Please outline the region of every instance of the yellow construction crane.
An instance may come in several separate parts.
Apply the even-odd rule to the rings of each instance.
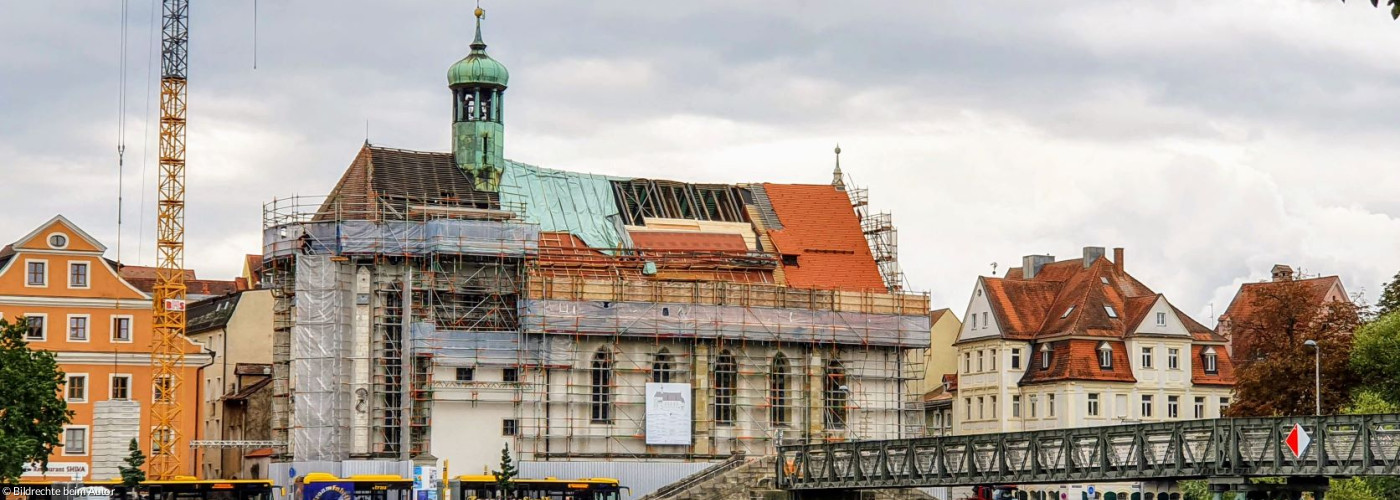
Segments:
[[[184,364],[186,318],[185,314],[186,286],[184,279],[184,226],[186,111],[188,56],[188,0],[163,0],[159,149],[157,245],[157,279],[153,292],[153,333],[151,351],[154,390],[152,409],[152,448],[148,475],[155,480],[171,479],[181,474],[180,445],[183,439],[180,433],[181,407],[177,398],[182,384],[180,371]]]

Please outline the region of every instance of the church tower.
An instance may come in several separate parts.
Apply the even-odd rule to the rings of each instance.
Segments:
[[[453,95],[453,152],[457,166],[472,177],[476,191],[497,192],[504,164],[503,147],[503,96],[508,84],[509,74],[504,66],[487,55],[481,32],[481,26],[484,10],[476,8],[476,31],[470,54],[449,68],[449,86]]]

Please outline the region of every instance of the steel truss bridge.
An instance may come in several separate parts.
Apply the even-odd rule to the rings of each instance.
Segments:
[[[1400,414],[1221,419],[879,441],[860,441],[778,446],[777,487],[807,493],[831,490],[1018,484],[1155,481],[1193,479],[1267,477],[1314,478],[1400,474]],[[1284,442],[1295,425],[1300,425],[1313,442],[1297,457]]]

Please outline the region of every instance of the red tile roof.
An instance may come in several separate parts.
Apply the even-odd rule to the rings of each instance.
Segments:
[[[1024,385],[1068,379],[1106,381],[1135,382],[1125,344],[1118,340],[1073,339],[1050,342],[1051,350],[1051,362],[1049,368],[1042,368],[1040,350],[1046,344],[1042,344],[1031,353],[1030,364],[1021,381]],[[1104,368],[1099,364],[1098,350],[1100,345],[1106,343],[1113,352],[1110,368]]]
[[[1230,386],[1235,383],[1235,376],[1233,372],[1233,364],[1230,356],[1226,349],[1219,347],[1214,348],[1217,358],[1217,373],[1205,373],[1204,350],[1212,346],[1196,345],[1192,347],[1192,384]]]
[[[778,266],[774,258],[758,255],[750,255],[746,252],[683,252],[655,251],[619,252],[611,255],[590,247],[578,237],[566,232],[542,232],[540,236],[538,272],[550,276],[574,276],[586,278],[622,278],[634,280],[658,279],[682,281],[730,281],[744,283],[774,283],[773,270]],[[656,275],[643,274],[647,261],[656,264]]]
[[[1025,279],[1021,268],[1010,269],[1004,278],[984,277],[981,281],[1003,337],[1008,339],[1049,342],[1052,347],[1052,365],[1047,369],[1040,369],[1039,346],[1033,352],[1031,367],[1022,379],[1022,384],[1064,380],[1134,381],[1123,340],[1130,337],[1158,301],[1165,299],[1106,258],[1099,257],[1086,267],[1083,259],[1073,259],[1045,264],[1033,278]],[[1168,303],[1173,313],[1182,323],[1194,342],[1223,343],[1225,339]],[[1114,359],[1110,370],[1099,368],[1097,348],[1105,341],[1112,347]],[[1221,363],[1228,364],[1228,358],[1221,357]],[[1087,339],[1083,337],[1098,337],[1104,340]]]
[[[1234,325],[1249,324],[1259,312],[1257,302],[1268,292],[1281,292],[1281,288],[1289,286],[1303,287],[1308,295],[1310,303],[1321,306],[1325,302],[1335,286],[1341,298],[1347,299],[1338,275],[1314,278],[1252,283],[1243,283],[1232,301],[1218,319],[1217,330],[1224,336],[1229,338],[1233,353],[1243,356],[1249,348],[1249,339],[1242,337],[1242,332],[1235,332]]]
[[[186,269],[182,271],[188,295],[218,296],[236,292],[239,288],[235,280],[211,280],[197,279],[194,270]],[[122,265],[119,271],[120,275],[135,287],[145,293],[153,293],[156,282],[156,268],[147,266],[136,266]]]
[[[789,286],[800,288],[888,292],[887,288],[870,251],[858,218],[846,192],[838,190],[829,185],[762,184],[783,229],[769,231],[770,237],[779,254],[796,257],[796,265],[784,265],[783,272]]]
[[[707,233],[687,231],[668,232],[664,231],[634,231],[630,233],[634,248],[645,250],[676,251],[704,251],[747,252],[748,248],[742,236],[737,234]]]

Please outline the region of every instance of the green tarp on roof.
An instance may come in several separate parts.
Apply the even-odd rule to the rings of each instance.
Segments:
[[[499,193],[502,208],[520,213],[526,222],[538,224],[541,232],[566,231],[580,238],[590,247],[600,249],[612,249],[627,246],[611,182],[615,180],[626,181],[631,178],[616,177],[561,171],[506,160],[501,179]]]

